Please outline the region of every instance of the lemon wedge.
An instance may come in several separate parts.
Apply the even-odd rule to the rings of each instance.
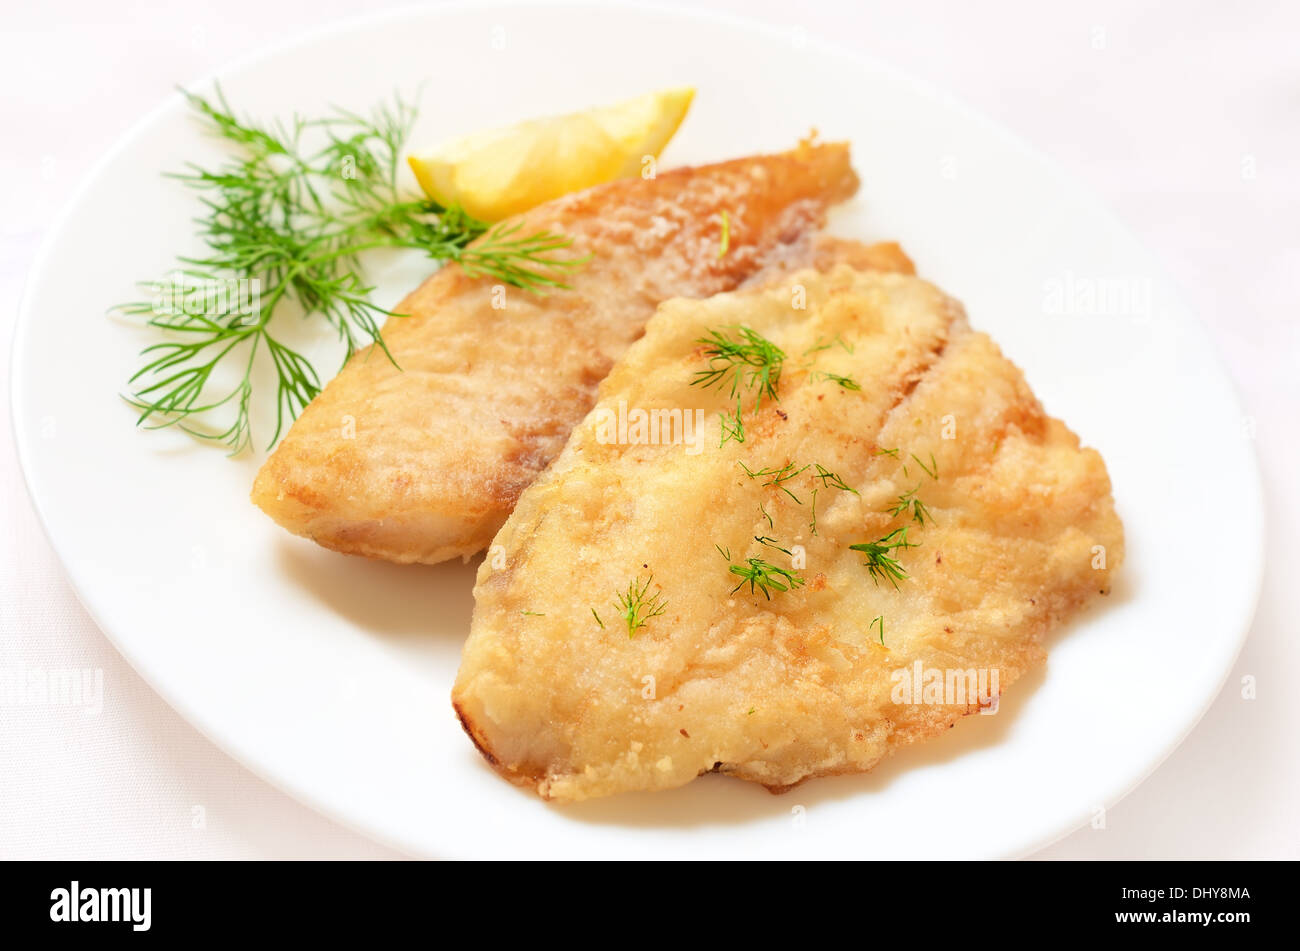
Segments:
[[[616,179],[640,174],[647,155],[657,157],[682,123],[694,96],[694,88],[680,88],[651,93],[613,105],[565,115],[527,121],[514,126],[464,136],[425,153],[408,155],[409,163],[424,193],[443,206],[459,204],[472,216],[492,223],[562,195]]]

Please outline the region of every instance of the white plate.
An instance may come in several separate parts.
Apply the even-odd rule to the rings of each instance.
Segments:
[[[643,8],[481,7],[402,11],[329,29],[221,73],[222,86],[240,111],[259,116],[317,113],[329,102],[358,109],[431,78],[462,77],[451,91],[432,86],[424,97],[417,143],[685,82],[700,87],[695,107],[664,161],[693,163],[788,147],[811,126],[853,142],[863,195],[832,222],[839,234],[901,240],[925,274],[965,302],[975,325],[990,332],[1022,367],[1046,406],[1106,456],[1130,550],[1113,595],[1054,638],[1047,670],[1013,686],[997,716],[970,718],[941,739],[901,753],[870,775],[813,781],[780,798],[752,785],[709,775],[677,791],[561,807],[545,805],[491,774],[460,730],[447,699],[470,614],[473,566],[399,567],[332,554],[282,532],[247,501],[256,460],[230,461],[177,435],[140,433],[117,396],[147,336],[103,315],[193,244],[194,200],[159,172],[218,154],[174,97],[132,130],[77,194],[34,267],[14,345],[14,427],[28,483],[50,536],[88,610],[131,663],[181,713],[250,768],[321,811],[411,853],[447,856],[999,856],[1024,854],[1074,829],[1130,790],[1181,741],[1217,693],[1247,631],[1261,572],[1262,513],[1258,474],[1236,398],[1203,331],[1149,255],[1092,196],[1003,129],[882,66],[805,39],[733,21]],[[379,300],[392,305],[424,269],[404,260],[380,274]]]

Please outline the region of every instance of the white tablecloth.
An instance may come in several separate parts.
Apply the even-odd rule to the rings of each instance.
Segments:
[[[789,3],[785,0],[711,0],[707,6],[834,38],[945,88],[1026,137],[1100,192],[1167,263],[1204,316],[1255,422],[1269,505],[1268,574],[1253,633],[1223,692],[1189,739],[1141,787],[1108,813],[1105,831],[1083,829],[1041,853],[1046,857],[1300,857],[1300,732],[1290,691],[1300,673],[1300,502],[1300,327],[1296,278],[1300,265],[1300,5],[1264,2],[1147,4],[1110,0],[1067,6],[1037,3]],[[237,56],[319,23],[379,6],[355,0],[197,4],[50,0],[7,6],[0,28],[4,145],[0,152],[0,370],[5,411],[0,416],[0,667],[101,668],[111,700],[98,717],[77,708],[0,704],[0,857],[384,857],[396,854],[300,806],[221,753],[161,701],[123,661],[81,609],[34,516],[13,457],[7,406],[11,326],[25,275],[43,235],[77,181],[112,142],[177,83],[196,79]],[[1215,559],[1233,556],[1229,522],[1207,528],[1204,585],[1212,585]],[[1244,700],[1237,685],[1245,674],[1257,678],[1257,699]]]

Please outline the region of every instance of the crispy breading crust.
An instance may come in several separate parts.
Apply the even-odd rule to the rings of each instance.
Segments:
[[[556,200],[521,217],[522,233],[551,229],[572,238],[574,255],[591,254],[591,261],[568,278],[573,289],[538,296],[485,279],[471,279],[456,265],[437,272],[398,305],[383,334],[400,370],[373,348],[358,352],[305,410],[256,477],[251,499],[285,528],[334,550],[403,562],[433,563],[479,552],[501,526],[519,495],[560,451],[571,429],[593,405],[597,386],[618,356],[639,336],[658,303],[672,296],[705,296],[737,287],[767,267],[811,262],[818,253],[811,236],[823,224],[828,206],[848,198],[858,188],[846,144],[803,144],[790,152],[668,171],[651,180],[620,180]],[[721,212],[729,221],[728,253],[720,254]]]
[[[1046,415],[1021,376],[987,336],[971,331],[959,304],[918,278],[837,268],[828,275],[804,272],[763,290],[666,303],[602,386],[599,400],[550,469],[524,493],[478,574],[474,620],[452,700],[469,735],[502,775],[548,799],[569,800],[681,785],[713,769],[781,791],[810,777],[868,770],[892,750],[944,731],[979,706],[979,697],[941,694],[914,704],[896,694],[901,671],[998,672],[995,696],[1045,659],[1044,636],[1108,586],[1124,551],[1104,463],[1060,422]],[[746,412],[746,440],[720,445],[718,414],[734,405],[726,393],[689,384],[705,361],[699,341],[709,330],[744,323],[768,337],[787,353],[777,401]],[[699,454],[681,444],[609,440],[608,422],[619,408],[705,408],[708,420]],[[915,491],[931,517],[908,531],[918,546],[896,552],[908,575],[896,588],[872,579],[853,543],[877,540],[907,521],[888,512],[900,495]],[[756,556],[792,568],[761,536],[802,555],[804,587],[764,596],[735,587],[728,566]],[[650,574],[668,609],[630,636],[612,602],[630,581]],[[778,486],[746,476],[739,463],[754,469],[821,464],[859,493],[833,489],[811,469]],[[841,387],[829,374],[852,379],[861,389]]]

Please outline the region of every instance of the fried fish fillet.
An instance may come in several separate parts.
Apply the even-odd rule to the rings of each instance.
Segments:
[[[402,562],[432,563],[479,552],[499,529],[523,489],[549,464],[594,401],[597,386],[623,351],[639,336],[658,303],[671,297],[700,297],[735,288],[768,267],[811,261],[822,253],[811,242],[829,207],[853,194],[858,186],[846,144],[803,144],[789,152],[661,173],[656,178],[619,181],[556,200],[520,217],[520,235],[548,229],[572,238],[574,255],[591,254],[591,260],[568,278],[572,289],[539,296],[468,276],[456,265],[437,272],[399,304],[383,335],[400,370],[374,348],[358,352],[305,410],[256,477],[251,499],[282,526],[331,549]],[[903,256],[892,245],[879,251],[886,264]],[[721,254],[722,213],[727,215],[727,250]]]
[[[1044,660],[1044,635],[1109,585],[1124,552],[1103,459],[1042,409],[1018,370],[986,335],[971,330],[960,304],[918,278],[838,267],[826,275],[805,271],[769,288],[665,303],[601,387],[599,400],[550,469],[525,491],[478,572],[472,628],[452,698],[466,731],[501,775],[549,799],[569,800],[678,786],[711,769],[781,790],[812,776],[869,770],[894,748],[942,732]],[[738,342],[741,324],[785,352],[775,396],[753,409],[761,379],[740,387],[744,441],[722,440],[722,415],[736,409],[727,379],[710,388],[696,373],[727,363],[710,360],[703,340],[716,330]],[[856,546],[900,540],[909,545],[885,549],[901,576]],[[705,410],[696,439],[689,431],[690,409]]]

